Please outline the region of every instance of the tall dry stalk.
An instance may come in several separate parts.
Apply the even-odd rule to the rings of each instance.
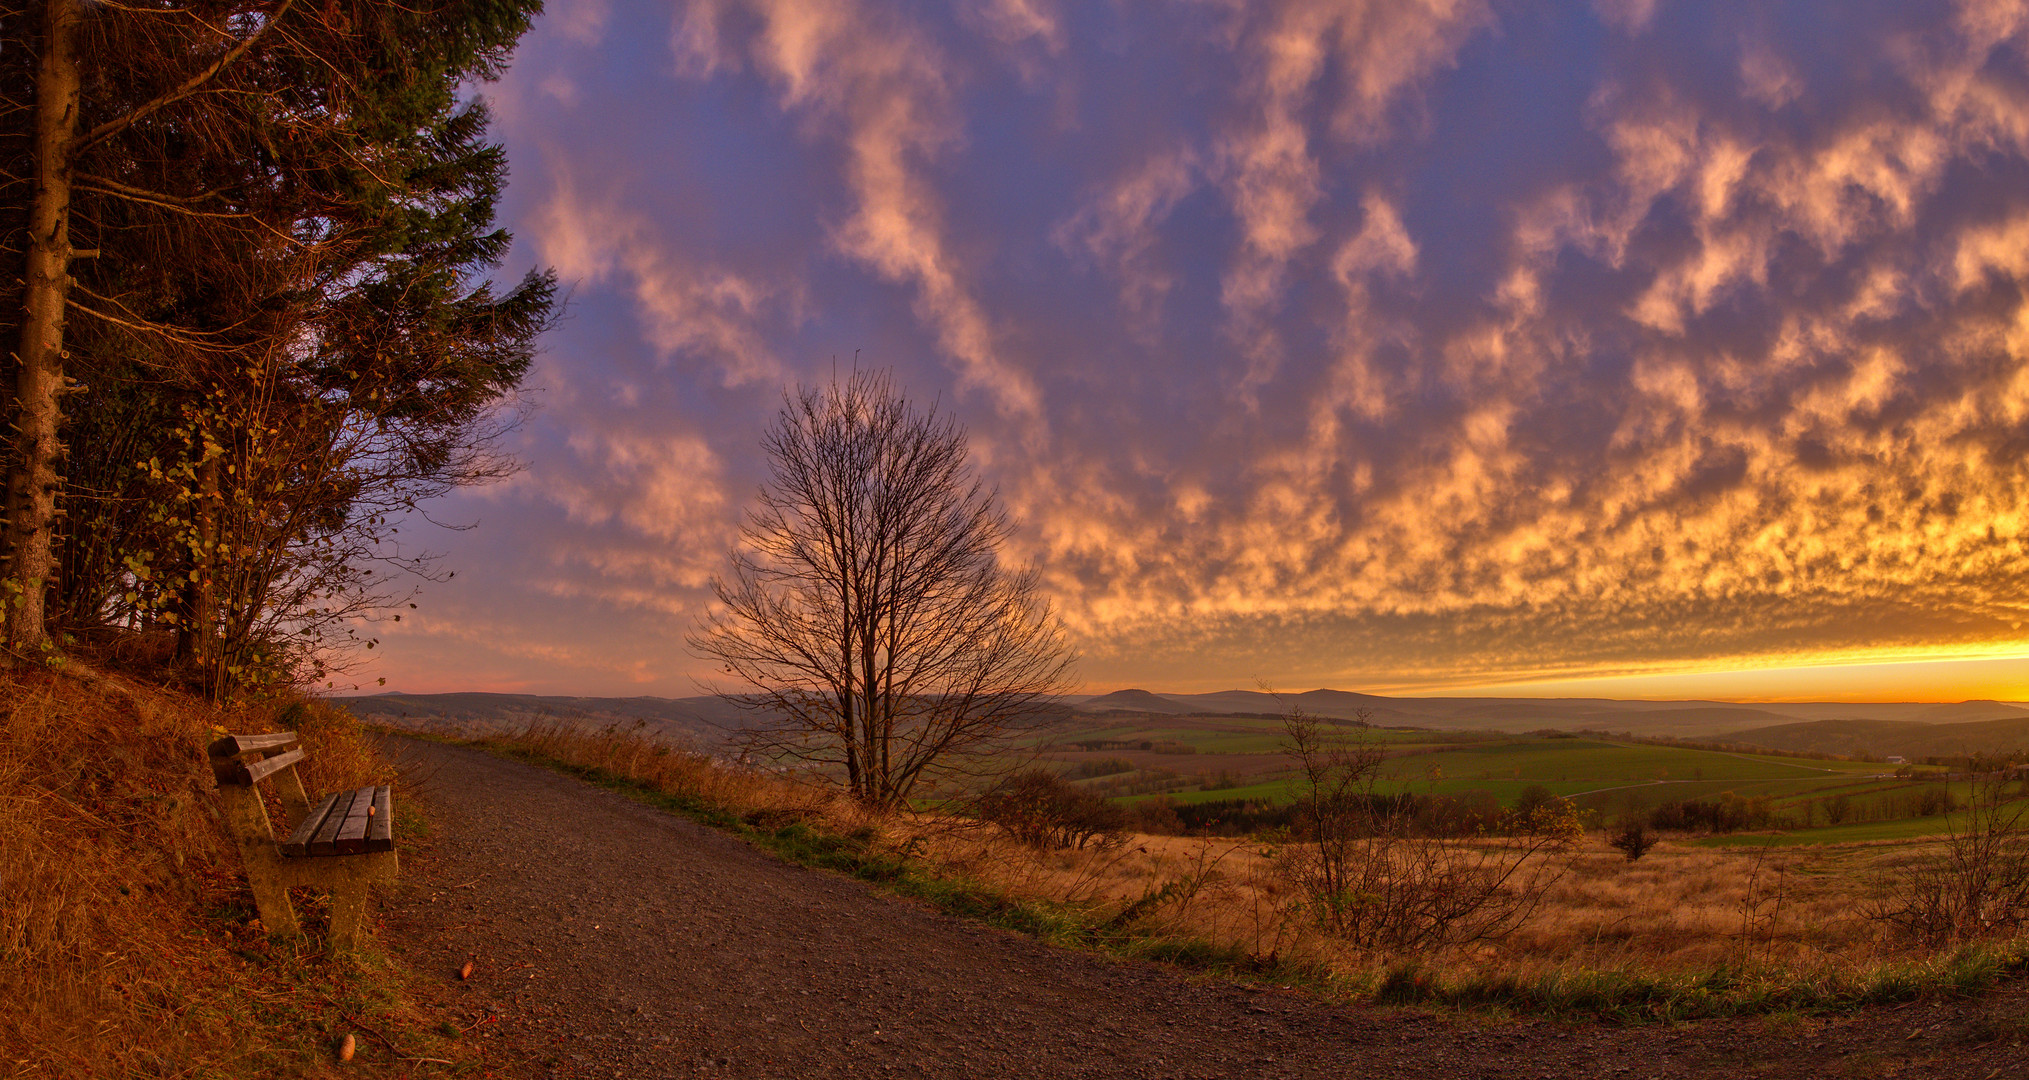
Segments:
[[[1541,903],[1548,886],[1562,873],[1562,864],[1546,858],[1583,834],[1574,812],[1565,800],[1551,800],[1530,812],[1509,814],[1499,835],[1447,840],[1417,833],[1410,801],[1381,795],[1376,789],[1384,753],[1376,742],[1351,736],[1297,710],[1285,719],[1286,748],[1298,764],[1302,785],[1301,816],[1308,841],[1294,846],[1284,863],[1298,894],[1293,907],[1335,937],[1366,951],[1394,953],[1494,940],[1510,935]]]
[[[1962,818],[1949,820],[1942,852],[1896,877],[1869,913],[1911,936],[1930,942],[1947,942],[2018,931],[2029,925],[2029,800],[2007,798],[2003,779],[1994,776],[1977,782]]]

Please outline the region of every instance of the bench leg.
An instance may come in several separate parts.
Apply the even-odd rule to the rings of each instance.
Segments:
[[[269,936],[298,936],[302,931],[287,891],[287,886],[279,876],[261,872],[255,865],[250,865],[248,877],[262,924]]]
[[[330,894],[330,917],[329,950],[334,953],[350,951],[354,946],[365,915],[367,883],[363,878],[332,887]]]
[[[302,932],[287,893],[292,876],[275,845],[269,820],[259,796],[250,788],[227,785],[219,789],[228,827],[241,852],[246,875],[265,931],[271,936],[295,936]]]

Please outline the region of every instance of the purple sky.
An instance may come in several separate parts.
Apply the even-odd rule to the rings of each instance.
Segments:
[[[1023,523],[1013,556],[1037,561],[1078,644],[1090,688],[1335,687],[1376,690],[1602,686],[1627,692],[1824,696],[1854,681],[1842,668],[1805,667],[1786,685],[1683,681],[1684,673],[1961,656],[1990,663],[1916,666],[1901,696],[2029,695],[2024,630],[2029,422],[2029,11],[2015,2],[1394,2],[721,0],[697,3],[555,0],[490,96],[514,166],[501,217],[519,241],[503,276],[554,265],[572,302],[528,381],[539,408],[513,439],[524,473],[431,508],[476,530],[418,537],[458,572],[383,636],[366,687],[685,695],[702,669],[681,644],[762,474],[757,442],[785,387],[861,357],[964,421],[982,468]]]

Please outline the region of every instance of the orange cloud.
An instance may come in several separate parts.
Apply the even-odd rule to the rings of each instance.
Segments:
[[[864,347],[971,426],[983,471],[1026,523],[1011,557],[1036,560],[1089,658],[1090,677],[1424,685],[1894,652],[1986,648],[2021,638],[2020,572],[2029,548],[2029,270],[2029,14],[2022,3],[1961,2],[1947,21],[1883,11],[1811,24],[1723,6],[1624,0],[1519,12],[1473,0],[1392,0],[1138,7],[985,0],[955,6],[700,0],[666,9],[576,7],[504,87],[502,112],[528,198],[514,225],[536,255],[579,283],[598,325],[566,328],[539,371],[550,402],[528,441],[529,477],[489,498],[537,511],[521,566],[539,603],[603,605],[661,629],[693,616],[761,468],[752,450],[780,383],[823,376],[828,359]],[[604,139],[666,140],[710,213],[657,195],[592,133],[535,119],[604,108],[636,116]],[[616,89],[592,40],[642,39],[652,14],[674,64]]]

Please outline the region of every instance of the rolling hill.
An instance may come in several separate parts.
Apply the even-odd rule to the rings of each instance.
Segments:
[[[1073,707],[1075,712],[1086,713],[1126,712],[1155,715],[1182,715],[1200,713],[1215,713],[1220,710],[1199,708],[1177,696],[1158,695],[1142,689],[1125,689],[1085,700]]]
[[[1784,751],[1807,751],[1853,755],[1900,756],[1911,760],[1983,753],[1998,753],[2029,748],[2029,713],[2020,716],[1961,723],[1933,723],[1865,719],[1809,721],[1726,733],[1725,740]]]
[[[715,696],[672,699],[653,697],[607,698],[465,692],[436,694],[392,693],[332,700],[365,721],[429,731],[461,730],[478,733],[520,729],[536,722],[559,719],[600,726],[641,724],[654,735],[716,744],[728,732],[743,727],[748,714]]]
[[[1065,702],[1069,729],[1103,725],[1114,717],[1279,716],[1296,707],[1315,716],[1339,719],[1365,716],[1376,725],[1447,731],[1529,732],[1542,729],[1591,730],[1640,736],[1723,740],[1787,751],[1920,758],[2029,747],[2029,707],[1998,701],[1947,703],[1735,703],[1704,701],[1627,701],[1591,698],[1405,698],[1324,689],[1281,695],[1241,690],[1195,694],[1167,694],[1135,688]],[[711,744],[748,725],[749,715],[718,697],[582,697],[470,692],[437,694],[394,693],[333,699],[362,719],[398,727],[481,732],[515,729],[546,719],[566,719],[592,725],[643,725],[654,734]]]
[[[1987,700],[1945,703],[1740,703],[1709,701],[1646,701],[1591,698],[1391,697],[1322,689],[1287,695],[1243,690],[1178,695],[1136,689],[1094,697],[1076,706],[1077,713],[1131,712],[1152,715],[1279,715],[1294,707],[1316,716],[1344,719],[1365,715],[1373,724],[1450,731],[1597,730],[1638,736],[1735,740],[1780,749],[1919,757],[2029,746],[2029,709],[2020,704]]]

